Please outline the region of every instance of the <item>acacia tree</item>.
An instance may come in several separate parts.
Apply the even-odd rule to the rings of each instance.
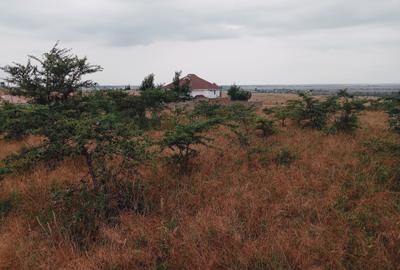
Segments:
[[[195,149],[194,146],[199,145],[209,146],[211,139],[204,135],[204,131],[205,132],[222,123],[221,119],[214,118],[212,119],[194,122],[187,124],[180,124],[176,125],[173,129],[166,132],[163,138],[160,143],[162,150],[168,148],[173,151],[173,153],[170,160],[177,163],[181,172],[187,172],[190,170],[189,161],[193,158],[198,154],[198,150]]]
[[[335,119],[333,124],[330,128],[330,132],[333,133],[341,131],[344,132],[351,132],[358,128],[358,115],[364,108],[364,101],[355,99],[354,96],[350,95],[346,90],[341,90],[337,93],[336,98],[340,101],[336,108],[341,114]]]
[[[288,101],[288,105],[286,106],[287,114],[290,118],[296,122],[299,126],[304,127],[308,127],[321,130],[326,127],[329,119],[330,114],[334,113],[338,108],[337,99],[339,99],[335,96],[329,98],[325,101],[321,101],[315,98],[309,93],[305,92],[306,93],[299,93],[299,96],[303,99],[299,100],[292,100]]]
[[[225,124],[235,135],[237,140],[232,141],[232,143],[237,142],[240,148],[246,151],[247,161],[249,168],[251,164],[252,156],[256,149],[252,147],[253,143],[252,139],[255,129],[257,129],[257,120],[256,109],[254,106],[250,106],[242,104],[233,104],[224,108]]]
[[[89,64],[86,57],[81,58],[70,53],[71,49],[59,48],[57,42],[54,47],[48,52],[44,53],[42,57],[28,56],[28,61],[26,65],[15,63],[12,65],[8,65],[1,68],[4,72],[8,74],[6,81],[14,86],[12,93],[30,98],[36,103],[41,104],[47,104],[59,100],[65,100],[73,93],[82,88],[92,87],[96,84],[90,80],[82,80],[83,76],[89,74],[102,71],[102,67],[98,65],[93,65]]]

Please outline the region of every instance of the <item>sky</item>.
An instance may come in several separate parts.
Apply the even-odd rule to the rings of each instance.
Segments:
[[[400,83],[400,0],[198,0],[0,0],[0,67],[13,62],[25,63],[28,55],[39,55],[48,50],[59,40],[61,47],[72,48],[75,55],[88,57],[90,63],[101,65],[105,70],[89,77],[100,84],[139,84],[148,73],[155,73],[157,83],[169,83],[175,71],[182,70],[183,74],[194,73],[210,81],[221,85],[232,84],[297,84],[320,83]],[[6,75],[0,71],[0,79]]]

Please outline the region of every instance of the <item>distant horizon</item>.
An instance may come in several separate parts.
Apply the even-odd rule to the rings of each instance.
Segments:
[[[396,85],[400,86],[400,82],[396,82],[372,83],[240,83],[222,84],[215,82],[217,85],[222,86],[229,86],[235,84],[235,85],[244,86],[305,86],[310,85],[314,86],[319,85],[359,85],[365,86],[370,85]],[[127,85],[134,86],[140,86],[140,83],[130,83],[122,84],[124,83],[114,84],[108,84],[98,83],[99,86],[129,86]],[[166,84],[168,83],[164,83],[162,84]]]

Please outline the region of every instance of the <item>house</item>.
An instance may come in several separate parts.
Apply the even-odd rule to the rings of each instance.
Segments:
[[[201,78],[194,74],[188,74],[188,75],[180,79],[180,85],[188,84],[189,86],[190,92],[190,96],[194,98],[200,98],[204,97],[206,98],[213,99],[221,97],[221,87],[220,87],[214,83],[211,83]],[[172,83],[164,87],[167,88],[172,87]]]

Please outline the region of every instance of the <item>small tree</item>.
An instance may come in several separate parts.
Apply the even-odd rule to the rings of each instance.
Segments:
[[[257,117],[255,111],[255,107],[242,104],[232,104],[234,105],[226,106],[224,111],[225,117],[225,123],[236,136],[239,147],[246,151],[248,164],[250,166],[252,154],[254,153],[254,149],[252,147],[252,135],[256,127],[256,123]]]
[[[337,107],[340,113],[340,115],[335,119],[333,124],[330,128],[330,132],[333,133],[341,131],[344,132],[352,132],[358,128],[358,113],[364,109],[364,100],[357,100],[345,90],[340,90],[337,95],[337,97],[340,101],[340,103]]]
[[[146,90],[151,89],[155,89],[155,86],[154,81],[155,75],[152,73],[150,74],[144,78],[139,88],[139,90],[143,91]]]
[[[290,119],[292,114],[293,113],[290,107],[291,106],[281,106],[272,109],[270,108],[265,108],[264,107],[263,112],[268,115],[272,114],[275,119],[281,123],[281,126],[285,127],[286,125],[286,121],[289,117]]]
[[[323,102],[313,97],[309,93],[305,92],[306,93],[298,93],[302,100],[293,100],[288,102],[287,108],[289,117],[302,127],[308,127],[316,129],[323,129],[326,125],[329,117],[329,113],[333,113],[335,108],[333,99],[328,99],[327,101]]]
[[[43,136],[44,140],[40,145],[24,149],[18,153],[7,158],[6,163],[7,167],[18,170],[28,169],[37,165],[42,162],[55,166],[58,162],[70,157],[82,157],[88,170],[89,175],[95,190],[99,190],[105,184],[107,180],[111,180],[117,176],[113,173],[122,170],[131,170],[135,168],[139,161],[143,161],[147,156],[145,149],[146,144],[133,124],[125,121],[120,121],[118,116],[113,114],[101,115],[96,116],[84,115],[78,119],[70,118],[61,113],[50,112],[46,124],[36,129],[35,134]],[[108,162],[116,156],[122,157],[118,163],[112,163]]]
[[[234,85],[231,86],[228,91],[228,95],[230,96],[231,100],[241,100],[246,101],[250,99],[252,95],[251,92],[247,91],[244,91],[241,87],[234,84]]]
[[[5,80],[14,86],[12,93],[30,98],[36,103],[41,104],[47,104],[59,100],[65,100],[73,93],[82,88],[92,87],[96,84],[90,80],[82,80],[82,76],[103,70],[100,66],[88,64],[86,57],[82,58],[70,54],[71,49],[59,49],[57,44],[48,52],[43,54],[41,58],[33,56],[28,56],[28,61],[26,65],[16,63],[12,66],[8,65],[0,68],[10,76]],[[32,61],[38,62],[34,65]]]
[[[166,132],[161,142],[162,149],[168,148],[174,152],[171,157],[173,162],[177,163],[181,172],[187,172],[190,170],[189,161],[193,158],[198,154],[198,150],[192,148],[197,145],[203,145],[208,146],[208,144],[211,139],[202,134],[209,130],[217,125],[221,123],[221,121],[217,119],[208,120],[178,125],[172,130]]]

